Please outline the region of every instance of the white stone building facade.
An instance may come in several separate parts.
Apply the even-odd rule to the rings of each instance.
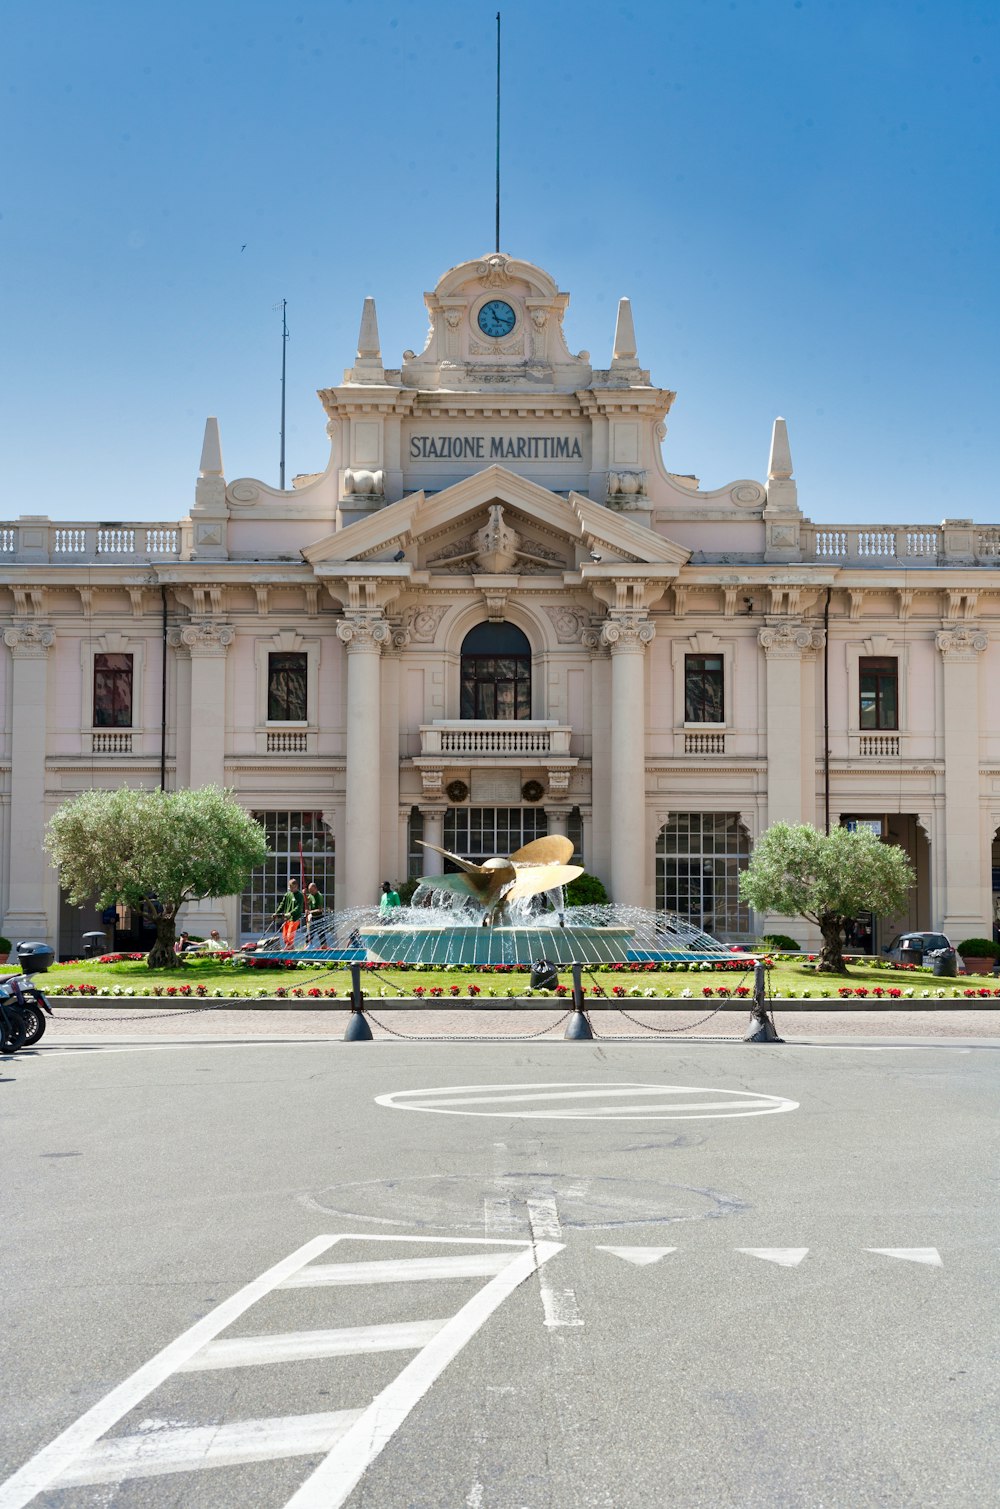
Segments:
[[[453,267],[424,298],[431,324],[424,350],[384,368],[373,301],[365,301],[356,360],[341,384],[319,391],[332,451],[327,469],[282,492],[254,479],[225,480],[217,423],[209,419],[191,514],[175,524],[72,523],[29,514],[0,526],[1,677],[6,714],[0,752],[0,912],[7,937],[42,936],[71,956],[96,914],[68,907],[41,849],[45,821],[63,800],[89,787],[223,784],[267,822],[276,857],[243,896],[194,908],[188,925],[253,937],[290,872],[317,878],[337,907],[375,902],[381,881],[433,869],[417,837],[484,856],[546,831],[566,832],[617,902],[675,908],[724,938],[751,937],[763,923],[738,905],[735,880],[757,837],[772,821],[871,822],[912,856],[919,883],[904,917],[875,919],[878,943],[902,925],[990,935],[1000,866],[1000,574],[1000,528],[947,519],[940,527],[901,523],[813,524],[800,510],[784,420],[775,420],[766,481],[740,480],[711,492],[667,469],[662,445],[674,392],[654,386],[638,361],[630,305],[621,300],[609,367],[599,369],[564,342],[566,295],[539,267],[497,253]]]

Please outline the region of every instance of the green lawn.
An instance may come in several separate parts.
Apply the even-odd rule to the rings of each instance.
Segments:
[[[81,985],[96,987],[99,994],[169,995],[259,997],[313,991],[344,997],[350,988],[350,971],[342,967],[326,970],[314,963],[265,970],[202,959],[191,959],[174,971],[150,971],[144,963],[130,961],[112,965],[82,962],[54,966],[44,977],[44,985],[52,994],[77,993]],[[852,966],[847,977],[817,975],[806,964],[783,959],[770,970],[770,991],[775,996],[837,999],[839,987],[850,986],[853,993],[865,989],[873,1000],[889,998],[890,990],[901,991],[900,999],[922,999],[943,992],[945,999],[964,998],[964,990],[985,988],[1000,999],[1000,981],[972,976],[958,980],[937,979],[927,970],[899,970],[868,966]],[[530,984],[527,970],[499,973],[462,968],[405,970],[387,965],[384,970],[362,970],[362,988],[367,996],[426,993],[438,987],[446,996],[476,994],[505,998],[524,994]],[[616,987],[662,996],[702,999],[708,990],[716,997],[722,987],[735,995],[739,987],[752,988],[752,971],[700,969],[696,966],[688,969],[636,970],[584,969],[583,982],[589,995],[597,984],[610,996]],[[564,969],[558,978],[567,988],[573,983],[570,969]]]

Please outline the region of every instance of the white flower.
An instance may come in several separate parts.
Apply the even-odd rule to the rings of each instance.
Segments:
[[[904,989],[903,994],[904,998],[912,998],[915,994],[913,987]]]
[[[685,988],[680,994],[682,999],[690,999],[692,996],[692,992],[689,988]]]

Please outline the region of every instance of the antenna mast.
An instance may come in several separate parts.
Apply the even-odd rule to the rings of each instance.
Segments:
[[[282,316],[282,348],[281,381],[280,440],[279,475],[279,485],[281,490],[285,490],[285,440],[286,418],[286,358],[288,334],[286,317],[287,301],[283,299],[272,307],[276,312],[280,309]]]
[[[496,15],[497,38],[496,43],[497,56],[496,65],[496,194],[495,217],[495,252],[500,253],[500,93],[501,77],[500,73],[501,59],[501,16],[499,10]]]

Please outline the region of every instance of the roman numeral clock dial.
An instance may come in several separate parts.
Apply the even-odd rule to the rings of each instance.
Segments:
[[[477,321],[480,331],[489,338],[500,339],[510,334],[516,323],[516,314],[513,308],[503,300],[495,299],[485,303],[478,312]]]

